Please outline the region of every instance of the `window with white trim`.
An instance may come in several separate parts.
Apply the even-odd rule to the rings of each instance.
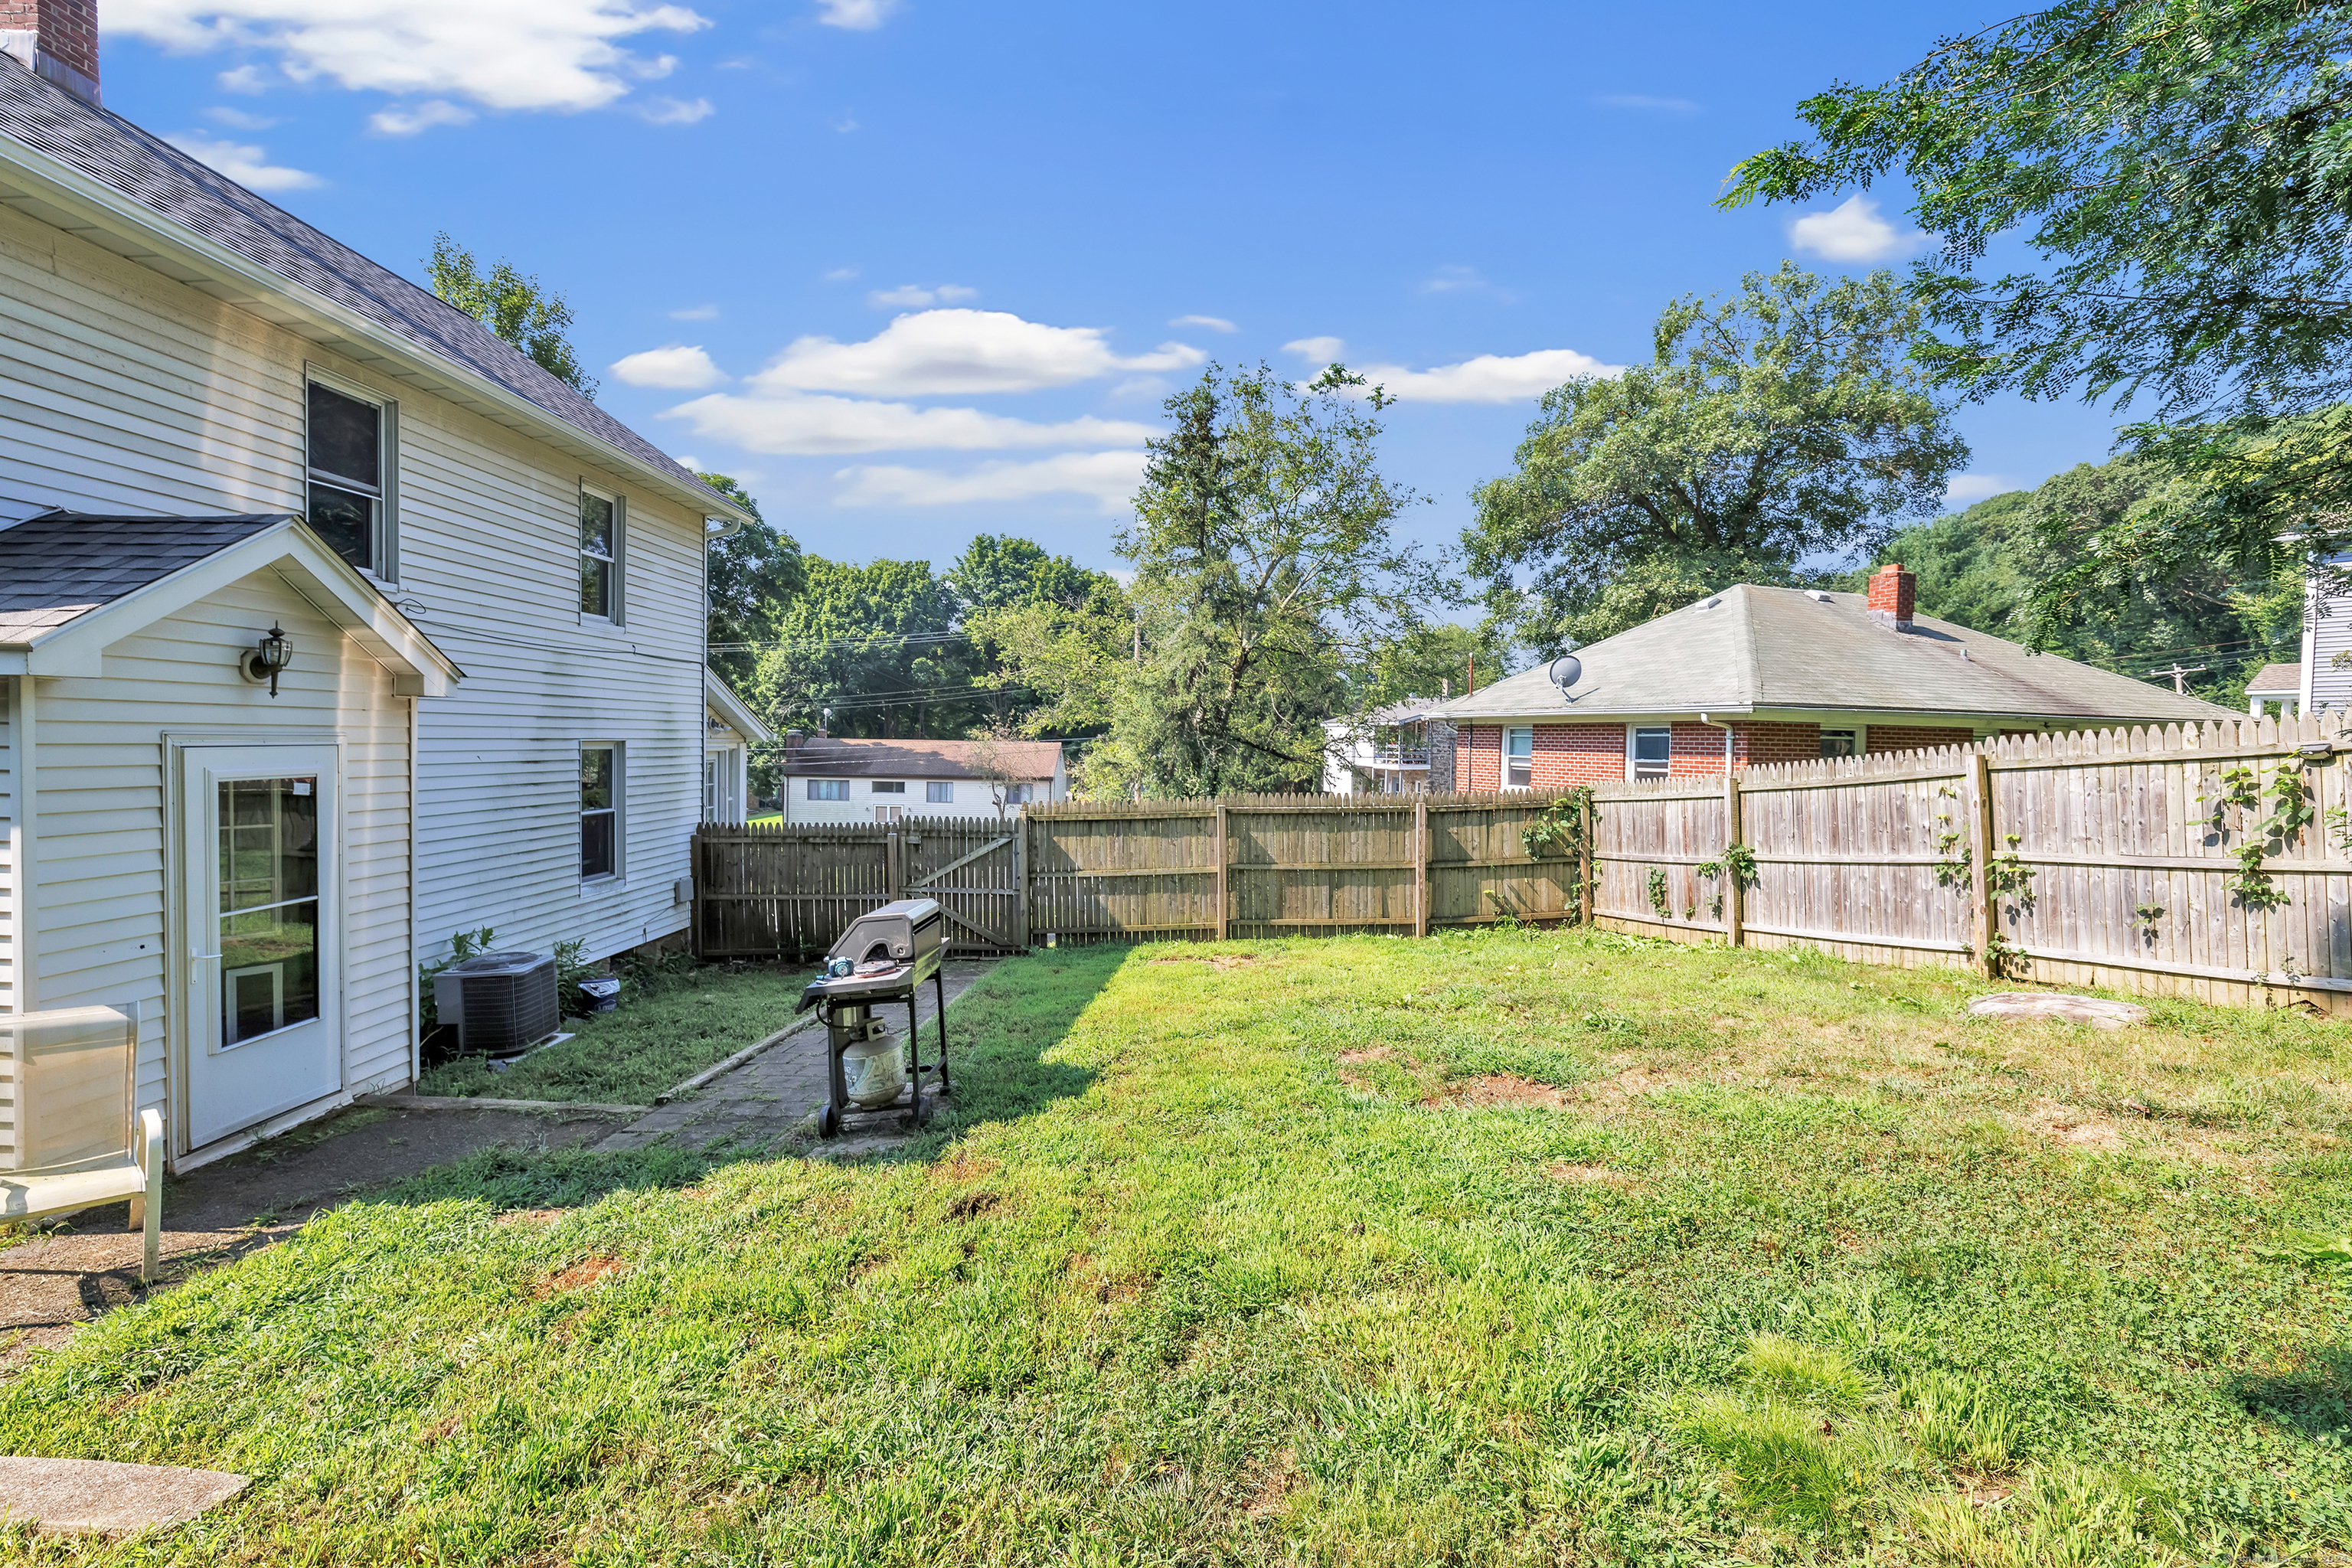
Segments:
[[[307,481],[306,521],[321,540],[353,566],[386,581],[392,576],[390,540],[391,405],[356,396],[311,378],[307,386],[306,450]]]
[[[875,781],[871,786],[872,793],[878,795],[903,795],[906,792],[906,784],[904,781]]]
[[[620,621],[620,574],[623,510],[620,499],[583,486],[580,494],[580,612],[584,617]]]
[[[954,799],[954,785],[952,781],[930,781],[926,784],[926,801],[929,804],[951,804]]]
[[[1531,726],[1508,727],[1505,733],[1502,787],[1508,789],[1530,788],[1532,784],[1533,730]]]
[[[1628,752],[1629,778],[1664,778],[1671,773],[1671,727],[1634,727],[1629,731]]]
[[[618,743],[583,743],[580,749],[580,792],[581,876],[583,881],[609,879],[620,874],[620,806],[622,782]]]
[[[806,798],[812,801],[846,801],[848,797],[848,781],[842,779],[808,779],[806,783]]]
[[[1005,805],[1028,805],[1034,797],[1034,785],[1027,783],[1007,784],[1003,790]]]

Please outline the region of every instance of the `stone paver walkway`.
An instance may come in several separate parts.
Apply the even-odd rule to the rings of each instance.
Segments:
[[[630,1151],[666,1139],[696,1151],[724,1143],[742,1148],[765,1147],[798,1131],[814,1137],[814,1112],[827,1097],[824,1034],[813,1011],[803,1027],[746,1063],[706,1086],[698,1094],[660,1107],[595,1145],[599,1152]],[[847,1152],[863,1152],[900,1141],[905,1134],[887,1119],[862,1119],[851,1124],[857,1135],[831,1141],[831,1146]],[[937,1058],[935,989],[927,982],[919,997],[919,1016],[927,1065]],[[943,965],[950,1005],[989,969],[986,963],[959,962]],[[902,1003],[883,1010],[894,1037],[903,1037],[906,1024]],[[950,1057],[950,1078],[957,1063]]]

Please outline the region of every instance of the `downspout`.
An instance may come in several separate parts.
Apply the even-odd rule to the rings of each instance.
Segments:
[[[15,983],[14,1011],[28,1014],[37,1009],[36,963],[39,885],[37,832],[38,806],[35,678],[28,673],[14,677],[10,742],[13,783],[10,869],[15,885],[11,956]]]
[[[1721,729],[1725,734],[1725,748],[1724,752],[1725,772],[1727,776],[1737,770],[1736,760],[1735,731],[1731,722],[1713,721],[1706,712],[1701,711],[1697,717],[1700,723]]]

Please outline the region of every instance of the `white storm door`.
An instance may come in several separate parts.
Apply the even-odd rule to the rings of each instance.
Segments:
[[[340,830],[333,745],[190,746],[184,753],[184,1063],[189,1148],[200,1147],[289,1110],[335,1093],[342,1087],[341,962],[338,902]]]

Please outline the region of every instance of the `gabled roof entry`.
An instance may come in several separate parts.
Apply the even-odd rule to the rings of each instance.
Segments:
[[[100,675],[104,647],[247,576],[275,568],[299,594],[393,672],[397,695],[440,696],[464,673],[385,597],[291,514],[240,514],[190,518],[113,516],[53,511],[0,530],[0,673],[41,676]]]

